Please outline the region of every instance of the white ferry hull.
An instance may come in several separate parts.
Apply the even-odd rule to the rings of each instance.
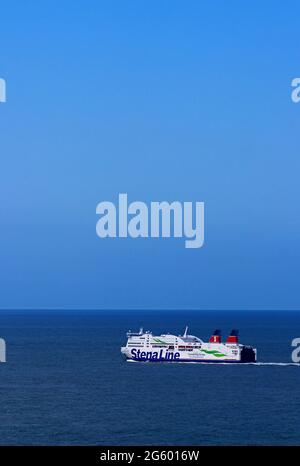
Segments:
[[[231,355],[225,356],[211,356],[195,352],[196,353],[192,352],[187,355],[186,352],[174,351],[176,352],[170,352],[166,350],[160,350],[159,352],[153,351],[140,351],[136,348],[131,348],[130,350],[126,347],[122,347],[121,351],[126,360],[130,362],[149,362],[178,363],[231,363],[229,364],[235,363],[256,362],[256,351],[255,354],[255,359],[247,360],[243,359],[239,353],[236,357]]]

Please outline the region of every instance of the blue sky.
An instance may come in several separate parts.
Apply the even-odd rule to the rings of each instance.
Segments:
[[[254,309],[299,309],[300,220],[299,211],[299,145],[300,104],[291,102],[291,80],[300,76],[300,50],[299,39],[300,7],[295,2],[181,1],[99,1],[12,1],[1,5],[0,51],[0,76],[7,81],[7,104],[0,104],[0,262],[0,308],[53,308]],[[95,233],[97,203],[104,200],[116,201],[120,192],[127,192],[130,200],[205,201],[205,246],[200,249],[185,250],[182,239],[100,240]]]

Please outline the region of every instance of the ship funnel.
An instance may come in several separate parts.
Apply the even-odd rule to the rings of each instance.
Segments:
[[[188,326],[186,326],[185,331],[183,337],[186,337],[187,336]]]
[[[239,331],[237,329],[233,329],[230,334],[227,338],[226,343],[233,344],[237,344],[238,342],[238,337]]]
[[[218,329],[216,329],[211,337],[210,336],[209,343],[221,343],[221,331]]]

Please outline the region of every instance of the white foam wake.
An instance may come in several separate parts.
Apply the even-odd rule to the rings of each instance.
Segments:
[[[290,362],[291,363],[277,362],[257,362],[253,363],[245,363],[248,364],[259,366],[300,366],[300,363],[296,363]]]

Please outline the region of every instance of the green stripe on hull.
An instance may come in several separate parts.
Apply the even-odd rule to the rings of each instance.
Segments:
[[[220,357],[224,357],[227,355],[225,354],[224,354],[216,350],[207,350],[201,349],[200,351],[205,353],[208,354],[212,355],[219,358]]]

